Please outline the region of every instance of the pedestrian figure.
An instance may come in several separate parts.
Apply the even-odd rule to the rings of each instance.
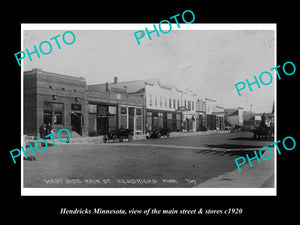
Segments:
[[[46,129],[46,125],[44,122],[40,127],[39,129],[40,135],[41,138],[45,139],[46,131],[47,133]]]
[[[47,135],[48,135],[52,133],[52,126],[50,122],[48,122],[48,124],[46,126],[46,131]],[[50,140],[50,137],[49,138]]]
[[[266,126],[266,117],[264,112],[261,116],[261,120],[260,127],[265,128]]]

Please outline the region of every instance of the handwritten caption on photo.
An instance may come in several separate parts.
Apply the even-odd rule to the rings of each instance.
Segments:
[[[169,185],[176,184],[177,184],[182,181],[179,181],[171,178],[167,179],[133,179],[113,178],[115,179],[107,178],[102,179],[100,178],[96,179],[92,178],[75,178],[71,179],[53,178],[44,179],[45,183],[50,185],[55,184],[59,185],[60,184],[91,184],[95,185],[102,184],[107,185],[114,184],[135,185],[139,185],[164,184]],[[184,179],[183,182],[190,185],[196,185],[197,183],[195,179]]]

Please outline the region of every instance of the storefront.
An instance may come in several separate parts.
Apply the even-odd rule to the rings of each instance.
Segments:
[[[225,113],[223,112],[215,112],[213,113],[216,117],[216,130],[224,130],[225,128]]]
[[[24,72],[24,134],[40,137],[39,129],[42,124],[49,124],[54,132],[66,127],[74,135],[78,135],[83,136],[87,135],[87,119],[85,95],[85,89],[86,83],[83,77],[75,77],[52,73],[43,71],[39,69],[32,69],[34,70]]]
[[[188,112],[183,112],[183,131],[186,132],[191,132],[196,131],[196,118],[195,114],[192,114]]]
[[[134,131],[135,134],[142,134],[143,132],[143,109],[141,108],[126,106],[122,105],[120,108],[120,128],[130,129]]]
[[[205,112],[197,112],[196,115],[196,131],[205,131],[206,129],[206,119]]]
[[[207,124],[207,129],[210,130],[216,130],[216,115],[207,115],[207,120],[206,118]]]
[[[155,110],[147,110],[146,116],[147,115],[146,125],[146,129],[149,130],[154,130],[160,128],[167,128],[173,131],[173,132],[177,131],[181,131],[182,129],[181,125],[182,121],[182,113],[180,112],[174,112]]]
[[[88,132],[89,136],[94,136],[103,135],[107,134],[107,132],[123,128],[132,130],[136,134],[144,134],[144,100],[142,96],[132,96],[125,93],[121,93],[115,92],[111,90],[107,92],[98,92],[94,90],[88,90],[87,94],[88,108]]]
[[[118,126],[117,121],[117,106],[112,105],[108,105],[93,103],[89,103],[88,106],[88,122],[89,126],[88,128],[89,132],[89,136],[93,136],[104,135],[108,132],[112,130],[116,130]]]

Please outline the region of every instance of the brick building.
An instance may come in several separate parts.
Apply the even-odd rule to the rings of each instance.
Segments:
[[[52,123],[54,133],[62,128],[66,128],[71,131],[74,131],[80,135],[85,136],[87,135],[87,114],[85,92],[86,83],[83,77],[76,77],[42,71],[41,69],[32,69],[34,70],[24,72],[24,133],[28,135],[39,136],[39,127],[44,123]]]
[[[104,85],[105,89],[98,89],[92,85],[88,86],[84,78],[64,75],[55,73],[47,72],[40,69],[32,69],[34,70],[24,72],[24,133],[28,135],[39,136],[39,127],[44,123],[51,123],[54,133],[62,128],[67,128],[73,135],[86,136],[101,135],[110,130],[123,127],[132,129],[137,134],[145,132],[144,127],[144,97],[141,95],[130,96],[125,88],[110,88],[108,83]]]

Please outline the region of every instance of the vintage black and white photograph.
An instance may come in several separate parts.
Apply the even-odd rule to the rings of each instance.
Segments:
[[[152,24],[108,25],[94,24],[90,26],[82,24],[36,25],[32,24],[22,25],[22,52],[19,56],[22,72],[22,133],[23,147],[26,154],[22,153],[21,168],[22,193],[47,195],[51,193],[99,195],[112,194],[154,194],[175,195],[235,194],[246,195],[257,194],[274,195],[276,191],[276,150],[270,144],[275,143],[276,125],[276,70],[270,70],[276,66],[276,24],[226,24],[218,25],[180,24],[180,29],[172,22],[172,30],[166,34]],[[268,151],[267,146],[274,151]]]

